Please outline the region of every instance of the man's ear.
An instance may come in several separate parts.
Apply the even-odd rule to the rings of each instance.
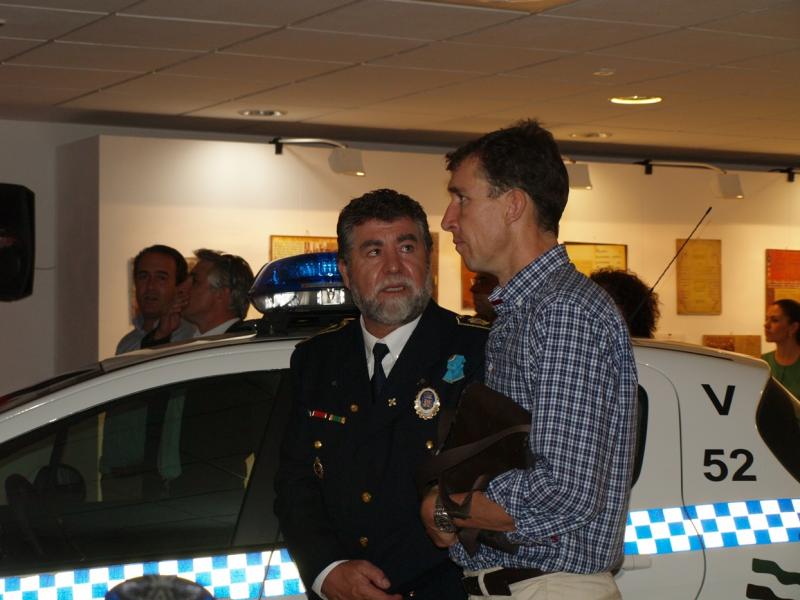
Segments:
[[[518,188],[513,188],[506,192],[506,197],[505,213],[506,219],[509,224],[522,218],[528,209],[533,205],[526,192]]]
[[[345,287],[350,288],[349,279],[349,274],[346,263],[341,259],[337,259],[337,264],[338,268],[343,280]]]

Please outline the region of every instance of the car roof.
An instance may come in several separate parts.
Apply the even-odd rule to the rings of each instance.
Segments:
[[[299,334],[275,336],[260,335],[253,332],[246,332],[198,338],[129,352],[104,359],[99,364],[103,372],[107,373],[150,361],[172,356],[185,354],[206,349],[221,348],[245,344],[253,344],[268,343],[285,340],[294,340],[306,338],[307,335]]]
[[[731,361],[741,364],[752,366],[763,366],[767,364],[762,359],[746,355],[728,351],[690,343],[667,340],[661,340],[645,338],[632,338],[632,343],[634,347],[650,348],[683,353],[688,353]]]

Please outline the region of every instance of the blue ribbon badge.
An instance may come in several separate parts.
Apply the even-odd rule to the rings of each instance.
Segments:
[[[465,356],[458,354],[452,356],[448,359],[446,372],[442,379],[448,383],[453,383],[464,378],[464,374]]]

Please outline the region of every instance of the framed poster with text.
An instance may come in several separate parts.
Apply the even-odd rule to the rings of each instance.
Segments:
[[[800,250],[788,250],[766,249],[766,307],[780,299],[792,299],[800,302]]]
[[[704,334],[702,337],[702,345],[708,347],[749,355],[757,358],[761,357],[761,335],[718,335]]]
[[[627,245],[620,244],[565,242],[564,245],[571,262],[575,265],[576,269],[587,276],[600,268],[609,268],[627,270]]]
[[[270,235],[270,261],[295,255],[319,252],[337,252],[337,237],[309,236]]]
[[[721,240],[696,239],[688,242],[678,257],[676,265],[677,293],[677,315],[721,315]],[[684,244],[684,239],[676,239],[676,251]]]

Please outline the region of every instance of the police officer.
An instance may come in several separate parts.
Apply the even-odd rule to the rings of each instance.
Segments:
[[[294,402],[282,449],[276,484],[277,498],[275,507],[285,539],[311,598],[346,599],[464,599],[459,571],[428,538],[419,517],[419,500],[414,483],[415,467],[437,447],[437,422],[441,408],[454,406],[465,384],[482,376],[486,328],[482,321],[456,315],[431,301],[432,285],[431,262],[432,241],[424,209],[410,197],[386,189],[373,191],[351,201],[340,213],[337,229],[340,272],[362,316],[345,322],[298,345],[291,362],[294,381]]]

